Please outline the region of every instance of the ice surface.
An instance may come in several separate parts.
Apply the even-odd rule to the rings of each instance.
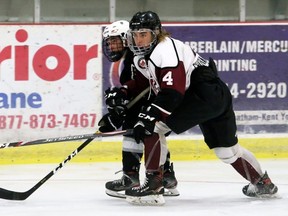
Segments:
[[[113,173],[121,168],[121,162],[105,163],[68,163],[57,173],[24,201],[12,201],[0,199],[0,214],[4,216],[90,216],[99,216],[103,215],[107,216],[152,215],[182,216],[186,215],[193,216],[253,216],[257,215],[262,216],[288,216],[288,160],[260,160],[263,170],[267,170],[274,183],[279,187],[279,198],[269,199],[260,199],[248,198],[242,194],[242,187],[247,183],[232,167],[217,160],[213,161],[196,161],[182,162],[178,161],[174,162],[174,167],[179,183],[178,189],[181,193],[179,197],[165,197],[166,202],[164,206],[135,206],[128,203],[123,199],[109,197],[105,193],[105,181],[112,180],[121,177],[121,173],[116,175]],[[0,166],[0,187],[7,189],[18,191],[27,191],[58,165],[58,164],[36,165],[4,165]],[[144,180],[143,167],[141,169],[141,179]]]

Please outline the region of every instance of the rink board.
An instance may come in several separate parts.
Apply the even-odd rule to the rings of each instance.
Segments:
[[[78,141],[46,144],[31,146],[0,149],[1,156],[0,159],[0,164],[18,164],[41,163],[60,163],[85,140]],[[243,138],[238,140],[240,144],[254,153],[257,158],[269,159],[288,158],[288,137],[274,137],[272,138]],[[74,158],[73,157],[72,162],[112,162],[117,161],[121,162],[122,158],[121,149],[121,139],[117,140],[94,141],[87,146]],[[211,160],[217,159],[212,150],[209,150],[207,146],[202,139],[185,139],[181,140],[168,140],[168,144],[171,154],[171,161]]]

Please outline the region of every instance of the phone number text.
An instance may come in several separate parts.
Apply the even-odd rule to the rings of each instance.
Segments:
[[[96,125],[96,114],[89,114],[83,113],[85,114],[62,114],[62,116],[57,116],[54,114],[40,114],[38,115],[34,114],[27,117],[22,115],[0,115],[0,129],[20,129],[24,127],[28,127],[32,129],[47,128],[53,128],[60,127],[65,128],[72,127],[76,128],[95,127]]]
[[[276,82],[271,82],[267,83],[261,82],[258,83],[250,82],[243,88],[240,87],[238,83],[233,83],[229,85],[228,86],[233,97],[236,98],[243,96],[250,99],[255,98],[286,98],[287,96],[287,83],[283,82],[275,83]]]

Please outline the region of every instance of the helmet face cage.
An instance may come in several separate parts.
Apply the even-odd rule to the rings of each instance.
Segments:
[[[122,41],[119,36],[119,41],[118,43],[116,38],[112,39],[113,38],[111,37],[107,39],[103,39],[102,45],[102,49],[104,54],[110,62],[115,62],[121,59],[125,53],[126,49],[126,47],[124,47]],[[111,41],[113,41],[115,50],[112,50],[110,45]],[[118,36],[114,36],[112,37],[117,37]]]
[[[127,34],[127,39],[128,45],[130,49],[134,54],[139,55],[146,55],[148,54],[153,50],[157,43],[157,36],[155,32],[149,29],[141,29],[139,30],[129,30]],[[144,45],[146,46],[140,46],[136,44],[134,35],[136,34],[134,33],[140,33],[143,32],[150,32],[152,37],[152,40],[147,44]]]
[[[108,60],[114,62],[120,60],[124,54],[127,46],[127,32],[129,29],[129,22],[124,20],[120,20],[113,23],[105,27],[104,31],[103,32],[103,37],[102,46],[104,55],[106,56]],[[121,40],[122,44],[117,45],[117,51],[115,51],[111,50],[109,39],[113,40],[112,37],[119,37]]]
[[[137,55],[146,55],[150,53],[153,50],[157,43],[157,35],[161,30],[162,27],[161,22],[157,14],[151,11],[146,11],[144,12],[137,12],[132,18],[129,24],[130,29],[127,35],[127,39],[129,48]],[[150,43],[144,46],[137,46],[133,37],[135,32],[142,32],[146,32],[150,31],[152,34],[153,39],[152,39]]]

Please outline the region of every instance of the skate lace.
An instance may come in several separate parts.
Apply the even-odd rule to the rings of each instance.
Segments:
[[[115,174],[117,174],[121,172],[123,172],[123,174],[121,178],[113,181],[112,184],[124,184],[124,181],[125,177],[131,178],[122,171],[124,170],[118,170],[120,171],[116,171]]]
[[[141,190],[149,185],[149,179],[147,178],[145,178],[145,180],[143,184],[137,187],[132,188],[132,190],[139,190],[140,189]]]
[[[119,174],[117,173],[123,172],[123,170],[119,170],[114,173],[115,174]]]
[[[256,194],[258,191],[258,187],[257,186],[250,183],[248,186],[247,191],[249,193],[251,193]]]
[[[248,186],[247,191],[250,193],[269,193],[270,191],[270,187],[272,183],[270,179],[267,175],[266,172],[259,181],[255,184],[250,183]]]

